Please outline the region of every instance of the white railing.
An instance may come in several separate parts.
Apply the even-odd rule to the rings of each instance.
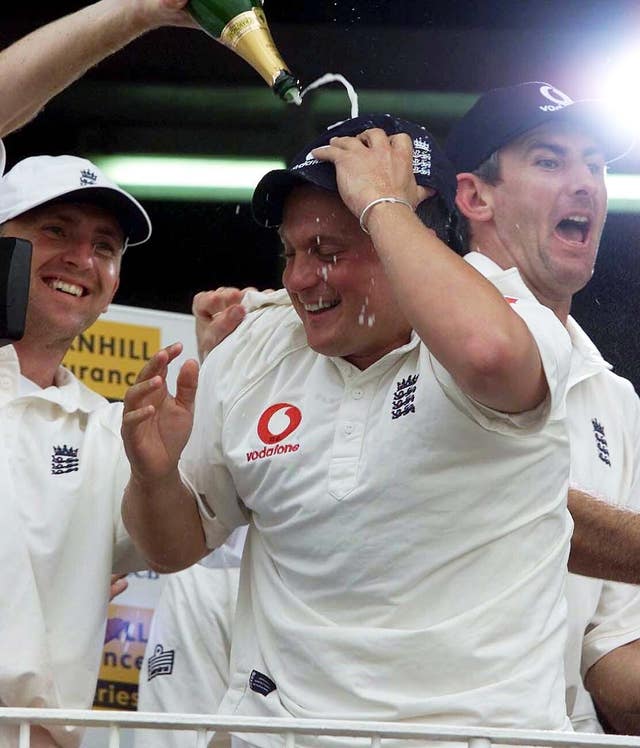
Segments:
[[[568,747],[589,746],[593,748],[640,748],[640,737],[549,731],[419,724],[333,720],[328,719],[314,720],[237,717],[233,716],[135,712],[14,708],[0,708],[0,729],[5,724],[20,725],[19,748],[29,748],[30,724],[51,725],[70,725],[84,727],[100,727],[109,729],[108,748],[120,748],[120,729],[131,728],[190,730],[197,734],[196,748],[205,748],[207,732],[214,731],[241,733],[276,733],[285,736],[285,748],[294,748],[296,735],[334,736],[370,739],[372,748],[380,748],[380,741],[388,738],[413,740],[466,742],[469,748],[489,748],[493,745],[557,746]]]

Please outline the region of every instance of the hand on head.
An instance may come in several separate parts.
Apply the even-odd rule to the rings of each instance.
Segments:
[[[359,217],[366,206],[380,197],[393,197],[410,203],[414,208],[431,194],[428,189],[417,184],[413,171],[413,144],[409,134],[400,133],[389,136],[382,129],[374,128],[365,131],[354,137],[333,137],[328,145],[314,150],[312,155],[319,160],[332,162],[335,166],[337,182],[341,198],[355,216]]]

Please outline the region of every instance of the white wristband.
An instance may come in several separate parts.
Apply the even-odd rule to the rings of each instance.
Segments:
[[[406,200],[390,196],[385,196],[376,199],[367,204],[361,212],[359,221],[361,229],[366,233],[370,234],[365,224],[364,220],[367,213],[371,208],[377,204],[384,202],[404,204],[413,212],[414,210],[413,206]]]

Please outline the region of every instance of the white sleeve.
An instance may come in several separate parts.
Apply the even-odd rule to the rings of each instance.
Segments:
[[[223,544],[233,528],[248,523],[247,514],[237,495],[233,479],[225,463],[222,446],[224,413],[223,408],[226,376],[232,368],[233,352],[235,347],[234,334],[208,355],[200,371],[195,407],[193,430],[180,462],[181,474],[196,496],[208,548],[215,548]]]
[[[583,640],[581,669],[583,678],[589,668],[605,655],[617,648],[640,638],[640,586],[606,581],[604,580],[597,609],[588,626]],[[625,440],[628,451],[624,458],[632,472],[629,482],[629,489],[626,495],[611,497],[617,504],[635,512],[640,511],[640,401],[630,383],[625,383],[629,399],[626,403],[624,399],[618,404],[625,412]]]
[[[565,417],[567,383],[570,366],[572,345],[569,334],[553,312],[536,301],[528,298],[511,299],[511,307],[524,321],[536,342],[549,389],[548,395],[543,402],[534,409],[523,413],[510,414],[494,410],[477,402],[463,392],[448,372],[434,357],[430,356],[435,376],[448,398],[459,408],[486,429],[509,434],[535,432],[543,428],[548,421],[560,420]]]
[[[262,373],[266,367],[275,366],[281,358],[287,355],[292,346],[306,345],[303,328],[298,317],[283,293],[269,294],[270,301],[247,315],[237,329],[209,353],[200,370],[192,434],[182,456],[180,467],[182,476],[194,492],[202,520],[208,547],[215,548],[225,542],[231,530],[248,523],[249,513],[237,492],[233,477],[226,463],[226,441],[234,441],[234,435],[225,431],[226,418],[238,398]]]
[[[583,640],[581,670],[583,678],[591,666],[602,657],[617,648],[640,638],[640,586],[604,581],[597,609],[588,626]]]

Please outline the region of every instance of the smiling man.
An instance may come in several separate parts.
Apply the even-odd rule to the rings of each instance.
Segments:
[[[33,247],[27,319],[23,339],[0,349],[0,430],[3,446],[0,461],[0,595],[0,706],[86,708],[92,704],[100,659],[112,571],[128,571],[143,568],[120,521],[120,500],[129,472],[120,437],[121,405],[111,403],[87,388],[59,364],[75,337],[89,327],[111,302],[118,286],[124,247],[146,241],[151,231],[149,217],[136,200],[104,176],[91,161],[70,156],[37,156],[20,161],[0,181],[0,227],[3,234],[28,239]],[[81,732],[53,726],[50,732],[37,727],[32,730],[32,746],[78,746]],[[0,729],[0,745],[17,745],[17,728]]]
[[[443,242],[453,238],[455,174],[425,127],[386,115],[357,117],[327,129],[293,159],[287,169],[267,173],[253,194],[254,216],[262,225],[278,226],[285,256],[284,291],[273,294],[206,358],[198,381],[195,362],[182,365],[175,398],[164,387],[167,352],[155,356],[126,397],[123,436],[133,472],[122,507],[127,527],[152,566],[165,571],[195,562],[223,540],[232,528],[248,523],[233,641],[230,685],[221,712],[256,716],[360,719],[564,729],[567,723],[562,668],[565,617],[564,584],[570,527],[566,506],[569,452],[563,416],[570,347],[566,330],[514,274],[495,274],[492,283]],[[253,734],[245,739],[261,746],[283,745],[277,736]],[[299,736],[302,746],[335,743]]]
[[[468,257],[487,272],[513,267],[540,301],[555,312],[570,334],[573,349],[567,399],[567,417],[571,447],[571,478],[576,490],[571,491],[569,506],[575,521],[569,569],[580,573],[626,579],[637,566],[637,541],[628,541],[634,528],[637,535],[638,515],[625,510],[640,508],[640,404],[631,383],[615,375],[569,313],[573,294],[583,288],[592,275],[606,213],[605,164],[625,153],[632,143],[629,135],[617,128],[603,103],[596,101],[573,101],[564,93],[544,82],[530,82],[487,92],[454,126],[445,147],[459,174],[457,204],[469,223],[472,252]],[[640,733],[640,707],[638,674],[640,670],[640,594],[637,587],[570,574],[568,580],[569,636],[566,654],[567,706],[575,728],[591,732],[602,730],[584,681],[595,700],[606,727],[624,733]],[[618,506],[595,501],[585,491]]]

